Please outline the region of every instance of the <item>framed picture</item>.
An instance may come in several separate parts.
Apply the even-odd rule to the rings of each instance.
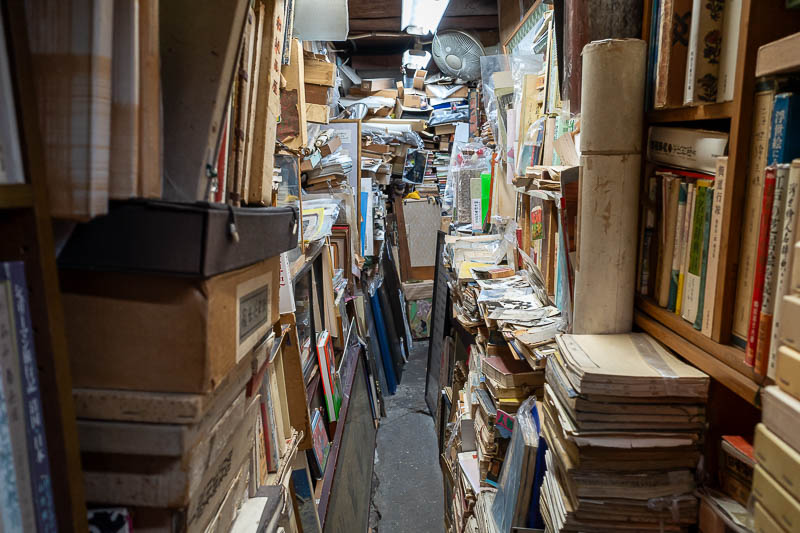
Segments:
[[[351,254],[350,253],[351,248],[350,237],[350,227],[346,225],[334,225],[332,228],[332,233],[330,237],[330,244],[332,252],[333,264],[334,269],[342,268],[348,281],[352,282]]]
[[[542,32],[542,26],[545,22],[545,15],[551,11],[551,7],[547,5],[541,0],[536,0],[532,6],[525,14],[520,22],[512,31],[503,44],[503,52],[507,55],[531,55],[538,52],[533,51],[536,44],[537,36]]]

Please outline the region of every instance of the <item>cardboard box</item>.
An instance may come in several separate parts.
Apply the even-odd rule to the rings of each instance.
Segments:
[[[455,124],[447,124],[443,125],[438,125],[434,127],[435,135],[451,135],[455,134],[455,130],[456,128]]]
[[[361,88],[362,90],[370,92],[387,89],[394,89],[396,86],[396,81],[392,78],[376,78],[372,79],[362,79]]]
[[[305,104],[306,118],[307,122],[324,124],[328,124],[329,120],[329,107],[325,105],[307,103]]]
[[[756,465],[754,474],[753,493],[755,497],[774,518],[779,525],[789,531],[797,531],[800,527],[800,503],[796,500],[770,475],[760,466],[760,465]]]
[[[335,86],[336,72],[336,65],[327,61],[321,60],[314,57],[304,57],[304,83],[331,87]]]
[[[305,83],[305,98],[307,104],[328,105],[330,88],[323,85],[316,85],[308,83]]]
[[[418,92],[412,92],[406,89],[402,102],[403,107],[409,107],[417,109],[423,109],[427,107],[428,103],[427,97],[423,94],[419,94]]]
[[[404,94],[404,86],[403,81],[397,81],[396,84],[397,97],[402,99],[402,98]]]
[[[424,90],[425,86],[425,79],[427,74],[427,70],[417,70],[414,75],[413,82],[413,88],[419,90]]]
[[[208,445],[186,458],[175,460],[143,456],[83,456],[84,480],[87,500],[95,503],[162,509],[185,509],[185,518],[188,531],[203,531],[208,523],[213,519],[234,479],[249,460],[255,443],[255,430],[259,412],[259,401],[251,402],[231,431],[221,419],[219,428],[215,428],[207,437]]]
[[[332,136],[326,143],[319,147],[319,150],[322,156],[325,157],[330,155],[340,148],[342,144],[340,137],[338,136]]]
[[[73,382],[74,387],[142,390],[161,392],[207,393],[213,391],[236,365],[261,339],[278,318],[280,260],[278,256],[251,266],[206,279],[82,271],[61,271],[61,283]]]
[[[768,473],[788,492],[796,499],[800,501],[800,453],[785,442],[760,422],[756,427],[755,438],[755,454],[759,465]]]
[[[800,352],[786,345],[783,345],[778,349],[776,361],[775,380],[777,384],[782,390],[800,400]]]

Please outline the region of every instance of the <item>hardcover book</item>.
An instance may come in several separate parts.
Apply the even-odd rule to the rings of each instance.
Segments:
[[[733,321],[732,328],[732,342],[742,348],[745,348],[748,331],[753,283],[755,268],[764,181],[764,169],[767,164],[767,151],[769,140],[773,102],[775,91],[771,85],[767,84],[761,86],[755,96],[750,152],[747,174],[746,194],[743,217]]]
[[[716,172],[716,158],[725,155],[728,139],[728,134],[714,131],[684,128],[654,126],[650,128],[647,150],[647,157],[650,161],[670,166],[687,169],[712,175]]]
[[[660,108],[679,107],[683,105],[683,100],[686,71],[686,65],[692,15],[692,0],[662,0],[658,34],[659,43],[655,76],[654,108]]]
[[[684,105],[697,105],[707,103],[716,102],[718,83],[720,57],[723,41],[723,15],[725,4],[725,0],[694,0],[687,60],[686,80],[684,98]]]

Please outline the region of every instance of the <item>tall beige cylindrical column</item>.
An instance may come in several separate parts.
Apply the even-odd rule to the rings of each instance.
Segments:
[[[636,270],[638,203],[640,186],[646,59],[646,42],[634,39],[596,41],[588,44],[583,51],[579,236],[575,278],[573,332],[577,334],[626,333],[632,329]]]

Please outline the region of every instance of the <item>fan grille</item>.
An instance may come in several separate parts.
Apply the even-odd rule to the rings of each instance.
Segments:
[[[483,47],[479,41],[465,32],[454,30],[438,32],[434,37],[432,45],[432,55],[437,66],[447,75],[460,78],[467,81],[476,80],[480,75],[480,58],[484,53]]]

